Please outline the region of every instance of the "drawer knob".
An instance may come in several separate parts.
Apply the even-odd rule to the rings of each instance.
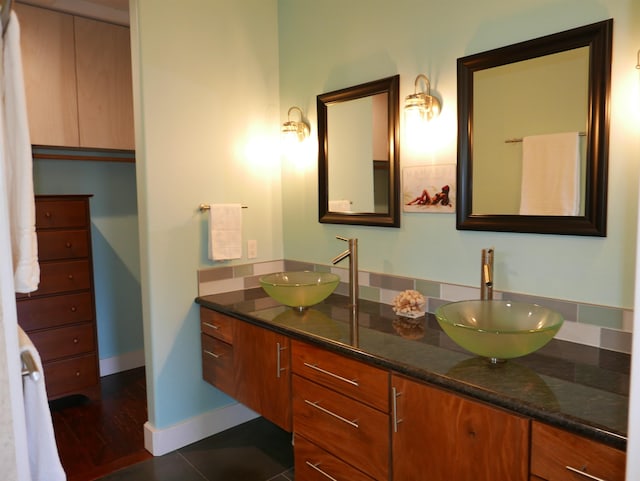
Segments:
[[[65,243],[66,248],[70,248],[72,247],[72,243],[70,242],[66,242],[66,245]]]
[[[80,377],[81,374],[80,371],[76,371],[75,375],[77,376],[75,377]]]
[[[45,217],[49,218],[53,217],[52,216],[51,212],[47,211],[46,213],[45,211]]]
[[[73,306],[70,308],[71,312],[75,312],[77,311],[77,307],[75,306]]]
[[[79,340],[77,337],[73,339],[73,343],[76,344],[80,343],[79,342]]]
[[[68,277],[69,280],[73,280],[74,276],[73,278],[73,274],[69,274]]]

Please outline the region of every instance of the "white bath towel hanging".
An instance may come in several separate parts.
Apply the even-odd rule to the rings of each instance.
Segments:
[[[2,96],[4,100],[2,111],[4,128],[2,145],[5,168],[5,182],[8,202],[15,288],[16,292],[25,293],[34,291],[38,288],[40,274],[37,251],[37,242],[35,230],[35,208],[32,169],[32,158],[26,106],[20,45],[20,32],[18,19],[14,11],[11,15],[4,38],[3,57],[4,78],[2,82]]]
[[[18,325],[20,352],[29,352],[41,374],[37,380],[30,376],[23,376],[23,386],[29,462],[32,481],[66,481],[66,475],[61,464],[57,449],[48,402],[41,360],[37,350],[26,333]]]
[[[209,211],[209,259],[218,261],[242,258],[242,208],[241,204],[211,204]]]
[[[578,215],[580,203],[580,163],[579,132],[567,132],[544,135],[528,136],[523,138],[522,173],[520,215],[539,215],[572,216]]]

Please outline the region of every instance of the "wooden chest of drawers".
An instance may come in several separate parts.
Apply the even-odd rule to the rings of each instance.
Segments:
[[[52,195],[48,196],[36,196],[36,226],[41,275],[38,290],[30,294],[17,294],[18,322],[30,337],[40,354],[43,364],[48,397],[53,399],[73,394],[82,394],[95,399],[100,396],[96,324],[92,261],[89,200],[88,195]]]

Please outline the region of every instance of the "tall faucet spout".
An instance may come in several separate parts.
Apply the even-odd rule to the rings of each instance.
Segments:
[[[480,298],[483,300],[489,300],[493,299],[493,279],[494,249],[492,248],[482,250],[481,267],[481,271]]]
[[[349,256],[349,301],[355,313],[357,313],[359,292],[358,279],[358,240],[355,238],[347,238],[339,236],[336,236],[337,239],[348,242],[348,248],[331,260],[334,265]]]

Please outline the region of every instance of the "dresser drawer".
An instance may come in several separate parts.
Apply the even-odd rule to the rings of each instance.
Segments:
[[[389,416],[377,410],[296,375],[293,375],[293,409],[294,431],[328,452],[376,479],[384,480],[388,479],[390,458],[390,435]]]
[[[84,321],[92,321],[94,318],[92,297],[90,292],[83,292],[83,293],[19,299],[17,303],[17,310],[19,323],[25,331],[29,331],[59,326],[76,323]]]
[[[34,332],[28,335],[36,347],[43,362],[90,352],[96,351],[94,330],[92,322],[83,324]]]
[[[37,233],[38,241],[38,255],[40,260],[52,260],[78,258],[88,257],[89,253],[88,234],[86,230],[65,230],[61,231],[40,231]]]
[[[623,481],[625,477],[625,470],[626,456],[624,452],[574,434],[533,421],[532,426],[531,474],[548,481],[585,481],[598,478],[607,481]]]
[[[375,481],[374,479],[345,463],[331,454],[315,445],[301,436],[296,436],[294,446],[295,473],[297,478],[307,481],[325,481],[332,480],[359,481]]]
[[[87,260],[79,260],[77,261],[60,261],[40,263],[40,267],[41,275],[38,290],[31,294],[33,296],[58,293],[70,291],[91,289],[90,262]],[[27,294],[19,294],[18,298],[26,298]]]
[[[36,225],[37,229],[49,228],[78,227],[84,227],[88,225],[88,204],[84,199],[80,200],[58,199],[60,200],[44,200],[36,197],[35,211]]]
[[[328,351],[297,341],[292,341],[292,372],[330,388],[385,412],[389,412],[389,373],[385,371]]]
[[[44,364],[44,369],[47,392],[49,399],[55,398],[65,394],[81,391],[95,386],[98,382],[97,358],[95,354],[83,356],[59,361],[55,361]]]
[[[203,379],[229,395],[233,396],[235,383],[234,380],[233,357],[233,347],[226,343],[203,333],[201,334],[202,352],[202,361]]]
[[[201,330],[202,332],[221,340],[229,344],[233,344],[234,323],[235,319],[231,317],[209,309],[202,307],[200,308]]]

